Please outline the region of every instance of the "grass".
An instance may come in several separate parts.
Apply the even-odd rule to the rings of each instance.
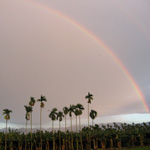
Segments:
[[[150,150],[150,147],[138,147],[140,148],[135,148],[123,149],[124,150]]]
[[[135,148],[128,148],[116,149],[105,149],[106,150],[150,150],[150,147],[137,147]],[[99,150],[103,150],[103,149],[99,149]]]

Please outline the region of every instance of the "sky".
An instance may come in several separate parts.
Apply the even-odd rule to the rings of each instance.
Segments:
[[[45,0],[0,0],[0,67],[1,71],[0,80],[0,128],[4,126],[4,121],[2,113],[4,108],[10,108],[13,112],[11,115],[10,124],[14,127],[21,127],[25,125],[25,112],[24,105],[28,105],[31,96],[37,100],[42,95],[46,96],[47,101],[43,110],[43,127],[47,127],[51,126],[50,118],[48,118],[49,111],[56,106],[60,111],[65,106],[80,103],[84,105],[85,109],[82,117],[82,123],[86,125],[87,119],[87,101],[85,97],[89,91],[92,93],[94,99],[89,108],[98,111],[98,116],[94,123],[123,122],[138,122],[149,121],[149,114],[145,109],[150,107],[150,72],[149,68],[150,46],[150,2],[146,0],[97,0],[93,1],[89,0],[76,0],[72,1],[68,0],[59,1]],[[37,102],[33,108],[34,126],[38,127],[40,118],[40,104]]]

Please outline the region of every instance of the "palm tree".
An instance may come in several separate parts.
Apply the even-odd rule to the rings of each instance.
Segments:
[[[32,108],[34,106],[35,102],[35,98],[34,97],[30,97],[30,101],[29,104]],[[31,150],[32,150],[32,110],[31,112]]]
[[[82,110],[83,112],[84,108],[82,104],[77,104],[76,107],[77,108],[79,109],[79,128],[81,132],[81,124],[80,117],[82,114]]]
[[[64,116],[62,111],[59,111],[57,114],[57,118],[59,121],[59,149],[61,150],[61,141],[60,132],[61,134],[60,127],[60,123],[62,120],[62,119]]]
[[[49,115],[49,119],[50,117],[52,121],[52,132],[54,132],[54,123],[53,123],[57,118],[57,108],[53,108]]]
[[[12,113],[12,111],[8,109],[3,109],[3,115],[5,115],[4,118],[6,120],[6,124],[5,137],[5,150],[7,150],[7,122],[10,118],[10,113]]]
[[[54,131],[54,122],[57,118],[57,108],[53,108],[49,115],[49,119],[50,117],[52,121],[52,126],[53,140],[53,150],[55,150],[55,144]]]
[[[81,150],[83,150],[83,144],[82,139],[81,126],[80,116],[82,115],[82,110],[83,112],[84,108],[82,104],[77,104],[76,107],[77,108],[79,109],[78,114],[79,112],[79,124],[80,136],[80,140]]]
[[[71,149],[73,150],[73,136],[72,123],[72,113],[74,113],[75,105],[70,105],[69,112],[70,119],[71,123]]]
[[[76,149],[78,150],[78,138],[77,134],[78,130],[77,125],[77,116],[79,116],[80,112],[78,111],[80,111],[76,106],[76,110],[75,108],[74,113],[76,117]]]
[[[71,125],[71,133],[73,131],[72,128],[72,113],[74,113],[75,105],[70,105],[69,112],[70,119],[71,123],[70,121]]]
[[[65,116],[65,134],[67,130],[66,127],[66,115],[68,114],[69,110],[69,108],[68,107],[64,107],[63,110],[63,112]]]
[[[27,149],[27,121],[30,120],[30,114],[32,111],[32,107],[30,106],[23,106],[25,107],[26,115],[25,113],[26,125],[26,131],[25,144],[25,150]]]
[[[57,114],[57,118],[59,121],[59,132],[60,130],[60,123],[62,120],[62,119],[64,116],[62,111],[59,111]]]
[[[68,107],[64,107],[63,110],[63,112],[65,116],[65,147],[67,150],[67,134],[66,133],[67,129],[66,125],[67,127],[66,122],[66,116],[69,112],[69,108]]]
[[[77,122],[77,115],[78,117],[80,113],[78,108],[75,106],[74,115],[75,113],[76,119],[76,133],[78,131]]]
[[[42,136],[41,132],[42,118],[42,108],[44,108],[44,102],[48,101],[47,100],[46,97],[41,95],[41,98],[36,101],[40,102],[40,109],[41,107],[40,112],[40,134],[41,144],[40,142],[41,146],[41,150],[42,150]]]
[[[92,119],[92,123],[93,133],[94,135],[94,125],[93,127],[94,121],[93,120],[96,118],[97,114],[98,113],[94,110],[91,110],[90,115],[91,119]],[[89,131],[89,137],[90,147],[91,149],[91,142],[90,133]]]
[[[92,127],[94,124],[93,120],[94,122],[94,120],[97,116],[97,112],[95,110],[91,110],[90,115],[90,116],[92,120]]]
[[[93,100],[93,95],[91,94],[90,93],[89,91],[87,96],[85,96],[85,99],[88,99],[88,129],[89,127],[89,114],[90,116],[89,111],[89,104],[91,104],[91,100]]]

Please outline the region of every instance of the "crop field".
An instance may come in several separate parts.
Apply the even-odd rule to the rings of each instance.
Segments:
[[[111,148],[113,149],[97,149],[100,150],[150,150],[150,147],[138,147],[134,148],[128,148],[116,149]]]

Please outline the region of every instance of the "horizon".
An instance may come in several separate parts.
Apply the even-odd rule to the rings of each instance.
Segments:
[[[96,117],[94,120],[94,125],[97,124],[99,125],[104,124],[122,123],[132,124],[133,123],[137,124],[145,122],[146,123],[150,122],[149,117],[150,119],[150,114],[146,113],[147,114],[132,114],[118,115],[110,116]],[[26,123],[16,122],[12,122],[10,121],[12,120],[8,121],[8,127],[15,129],[25,128],[26,127]],[[52,122],[51,120],[48,122],[43,122],[42,125],[42,129],[46,130],[52,128]],[[84,127],[88,126],[88,119],[84,118],[85,119],[81,119],[81,126]],[[40,124],[38,123],[34,123],[33,121],[33,129],[38,129],[40,128]],[[4,129],[6,125],[6,123],[4,122],[0,122],[0,129]],[[55,122],[54,120],[55,128],[55,129],[59,128],[59,122],[57,119]],[[68,129],[70,126],[70,120],[67,116],[67,121],[66,119],[67,124],[66,125]],[[63,119],[61,122],[61,128],[65,128],[65,123]],[[73,118],[73,125],[75,128],[76,124],[76,121],[74,117]],[[28,122],[28,129],[30,129],[30,119]],[[92,121],[90,118],[90,125],[92,125]],[[123,121],[121,121],[121,118],[124,118]],[[79,123],[78,120],[77,122]]]

